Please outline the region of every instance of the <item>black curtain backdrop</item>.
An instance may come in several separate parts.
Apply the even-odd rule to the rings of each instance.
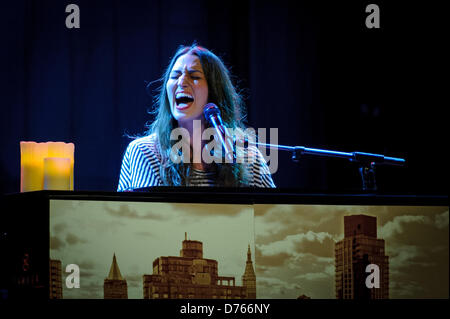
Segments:
[[[195,41],[222,57],[246,98],[249,125],[255,128],[278,128],[280,144],[325,148],[343,151],[363,151],[407,158],[406,168],[379,167],[377,180],[381,193],[447,194],[448,162],[445,152],[448,145],[444,133],[446,122],[444,100],[437,96],[444,90],[441,80],[444,37],[439,34],[442,8],[436,3],[425,2],[417,4],[407,1],[211,1],[107,1],[101,0],[37,1],[2,1],[0,5],[1,64],[1,148],[0,163],[1,193],[18,192],[20,183],[20,141],[62,141],[75,143],[75,190],[116,190],[123,152],[130,141],[124,134],[142,134],[153,117],[147,113],[154,100],[146,94],[145,83],[159,78],[179,44],[188,45]],[[279,169],[273,177],[277,186],[308,192],[359,192],[360,183],[357,167],[344,160],[305,158],[299,163],[292,162],[289,153],[279,152]],[[380,6],[381,29],[367,29],[365,8],[371,2]],[[67,29],[65,7],[73,2],[80,7],[81,29]],[[160,84],[156,81],[150,88],[154,92]]]

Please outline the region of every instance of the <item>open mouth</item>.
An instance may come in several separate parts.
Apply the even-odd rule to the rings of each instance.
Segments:
[[[194,99],[190,94],[184,93],[177,93],[175,97],[176,107],[178,109],[185,109],[189,107],[194,100]]]

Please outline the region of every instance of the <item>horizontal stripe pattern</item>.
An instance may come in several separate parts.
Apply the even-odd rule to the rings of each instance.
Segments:
[[[188,182],[188,186],[197,186],[201,187],[210,186],[216,186],[216,172],[207,172],[195,169],[192,169],[191,173],[190,174]]]
[[[124,154],[121,169],[117,191],[131,191],[135,189],[156,186],[163,186],[160,176],[160,166],[161,158],[156,141],[156,134],[136,139],[129,144]],[[251,175],[250,187],[276,187],[273,181],[268,167],[262,155],[258,149],[254,147],[249,147],[246,155],[249,160],[245,165],[249,165],[249,171]],[[215,172],[206,172],[193,169],[187,186],[221,186],[216,184]]]

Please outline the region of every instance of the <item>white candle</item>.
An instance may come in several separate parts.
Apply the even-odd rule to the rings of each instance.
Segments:
[[[74,165],[74,144],[72,143],[58,142],[47,142],[48,148],[48,156],[46,157],[53,157],[68,158],[71,160],[70,185],[70,190],[74,190],[74,175],[73,171]]]
[[[74,190],[74,143],[54,142],[43,142],[45,143],[28,142],[20,141],[21,159],[21,181],[20,190],[21,192],[34,191],[45,189],[66,189],[65,182],[55,185],[52,180],[48,181],[47,186],[44,186],[44,158],[68,158],[70,161],[70,170],[69,175],[70,179],[69,190]],[[57,165],[56,163],[49,164],[50,176],[53,176]],[[50,162],[55,162],[58,160],[50,160]],[[59,164],[60,166],[64,164]]]
[[[49,158],[44,158],[44,190],[70,190],[71,184],[71,159],[69,158],[47,157]]]
[[[20,142],[21,156],[21,183],[20,187],[21,192],[35,191],[43,189],[43,160],[47,155],[47,146],[45,143],[27,142]]]

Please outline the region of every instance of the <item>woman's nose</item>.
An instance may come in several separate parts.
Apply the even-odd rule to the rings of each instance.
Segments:
[[[186,77],[186,73],[183,73],[179,76],[178,81],[178,86],[182,87],[186,86],[187,79]]]

